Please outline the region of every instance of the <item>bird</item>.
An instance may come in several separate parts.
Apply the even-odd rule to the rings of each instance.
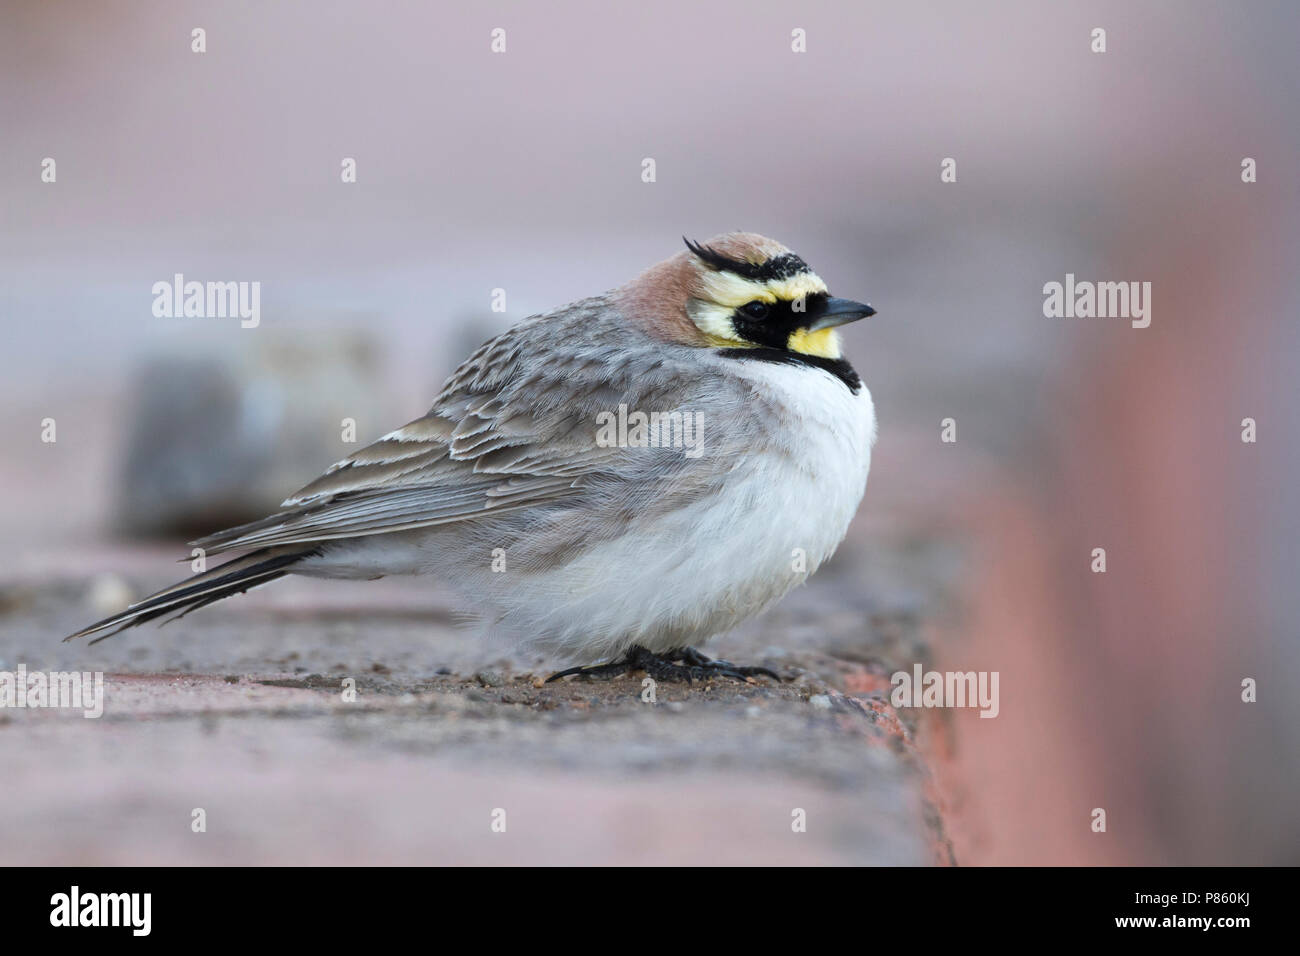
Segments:
[[[94,637],[91,644],[150,619],[174,618],[291,574],[325,578],[373,579],[389,575],[428,575],[453,589],[489,633],[572,665],[549,678],[606,677],[638,670],[664,680],[778,677],[771,669],[709,658],[697,647],[768,608],[811,575],[839,547],[864,495],[878,425],[871,393],[841,350],[839,327],[876,314],[869,304],[831,296],[823,279],[785,245],[753,232],[730,232],[687,247],[614,290],[527,318],[480,347],[451,374],[429,411],[328,468],[268,516],[191,542],[203,555],[240,554],[64,638]]]

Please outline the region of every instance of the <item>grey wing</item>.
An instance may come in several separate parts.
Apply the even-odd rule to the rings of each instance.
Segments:
[[[597,441],[597,414],[625,403],[633,408],[669,407],[691,383],[682,381],[687,367],[659,343],[629,335],[625,324],[613,321],[607,300],[600,298],[579,303],[557,314],[529,319],[483,346],[453,374],[429,412],[339,462],[288,499],[277,514],[193,542],[210,553],[304,543],[412,529],[490,516],[581,496],[591,483],[617,484],[630,468],[672,469],[682,456],[639,459]]]

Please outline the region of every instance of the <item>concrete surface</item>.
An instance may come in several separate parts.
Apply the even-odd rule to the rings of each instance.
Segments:
[[[34,565],[0,589],[0,669],[105,671],[105,709],[99,720],[66,710],[0,709],[0,765],[4,765],[0,864],[524,863],[925,864],[954,862],[931,776],[917,752],[915,719],[901,720],[887,702],[888,672],[924,657],[912,601],[881,604],[869,582],[824,573],[765,617],[705,648],[712,654],[779,669],[789,682],[658,684],[655,703],[642,702],[642,674],[609,681],[541,683],[552,662],[520,657],[456,626],[447,599],[416,581],[326,582],[289,579],[162,627],[149,625],[91,647],[58,639],[124,597],[166,583],[169,566],[159,549],[119,549],[50,558],[63,574]],[[356,681],[356,702],[345,702],[340,688],[348,676]],[[206,813],[206,832],[190,828],[195,808]],[[796,809],[806,812],[806,833],[792,830]],[[491,828],[497,810],[505,810],[505,833]],[[87,569],[122,567],[120,577]]]

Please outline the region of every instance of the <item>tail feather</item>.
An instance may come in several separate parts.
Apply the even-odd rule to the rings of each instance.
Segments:
[[[288,574],[290,566],[305,558],[319,553],[319,548],[295,549],[280,548],[256,551],[220,565],[193,578],[178,583],[155,593],[119,612],[64,638],[68,641],[108,630],[88,643],[94,644],[128,628],[170,614],[177,618],[222,599],[275,580]]]

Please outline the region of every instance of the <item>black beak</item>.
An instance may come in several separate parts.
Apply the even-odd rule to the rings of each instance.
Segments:
[[[826,299],[821,307],[811,311],[810,322],[806,327],[810,332],[831,328],[874,315],[876,311],[870,305],[842,298],[831,297]]]

